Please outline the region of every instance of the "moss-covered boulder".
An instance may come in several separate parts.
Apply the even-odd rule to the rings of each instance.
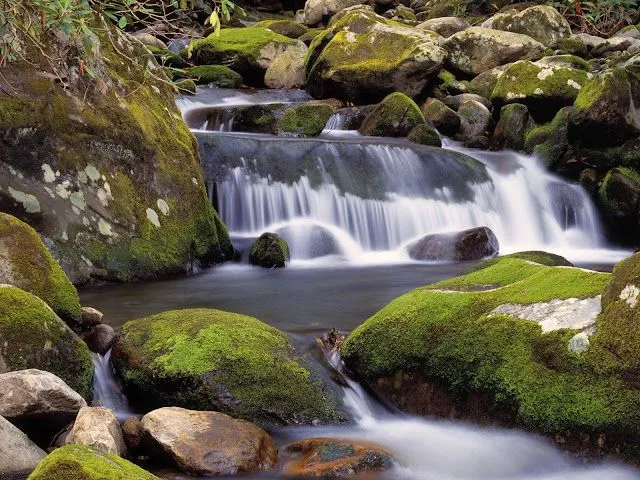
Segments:
[[[263,84],[266,70],[280,54],[291,50],[306,51],[306,47],[303,43],[265,28],[227,28],[220,31],[218,36],[213,34],[206,38],[194,41],[191,45],[192,59],[199,65],[223,64],[242,75],[245,80],[250,84],[259,86]]]
[[[587,46],[585,45],[584,41],[577,37],[573,36],[571,37],[565,37],[556,39],[549,47],[552,50],[558,54],[563,55],[567,54],[570,55],[575,55],[583,58],[587,56],[588,52]]]
[[[487,99],[491,98],[491,96],[499,79],[510,65],[511,64],[496,67],[486,71],[478,75],[471,80],[468,85],[468,93],[479,95]]]
[[[308,32],[309,28],[302,24],[291,20],[264,20],[254,25],[253,28],[266,28],[276,33],[293,39],[297,39]]]
[[[582,88],[589,79],[590,75],[584,70],[551,64],[535,63],[527,61],[521,61],[513,64],[499,77],[491,96],[492,102],[499,106],[511,103],[520,103],[527,106],[534,118],[541,121],[550,120],[561,107],[572,105]]]
[[[334,108],[330,105],[326,103],[320,103],[310,102],[298,106],[292,107],[286,109],[282,118],[278,123],[279,129],[283,132],[299,136],[316,136],[320,134],[324,128],[329,118],[334,112]]]
[[[157,477],[128,461],[114,454],[108,453],[102,453],[90,446],[68,445],[55,450],[42,460],[38,466],[28,478],[28,480],[101,480],[105,479],[114,480],[159,480]]]
[[[254,318],[238,314],[209,309],[192,309],[167,312],[127,323],[123,326],[122,337],[114,347],[113,360],[131,398],[145,403],[147,407],[176,406],[199,410],[214,410],[262,424],[288,424],[338,421],[341,417],[332,394],[327,392],[314,373],[310,371],[296,354],[286,335]]]
[[[437,73],[447,54],[437,43],[438,35],[409,28],[370,12],[359,10],[346,15],[323,33],[316,37],[310,46],[306,59],[307,91],[316,98],[336,98],[357,103],[365,103],[378,101],[388,94],[397,91],[412,96],[417,95]]]
[[[460,118],[455,111],[450,108],[441,101],[434,98],[429,98],[423,105],[421,109],[426,120],[430,123],[441,133],[448,136],[454,136],[459,130],[461,123]]]
[[[223,65],[201,65],[189,68],[186,73],[199,84],[208,84],[223,88],[238,88],[243,84],[243,80],[242,76],[228,67]]]
[[[364,120],[359,130],[361,134],[373,136],[401,137],[405,136],[414,128],[419,125],[426,124],[425,119],[420,109],[413,100],[403,94],[398,92],[389,95],[382,100]]]
[[[321,23],[325,18],[332,17],[336,14],[339,14],[346,9],[353,7],[357,8],[365,4],[372,3],[365,0],[306,0],[304,8],[304,22],[308,25],[316,25]],[[368,4],[367,7],[371,8]]]
[[[179,93],[183,95],[195,95],[197,92],[197,88],[196,84],[194,80],[184,78],[186,79],[177,79],[174,83]]]
[[[526,135],[524,149],[526,151],[534,154],[544,162],[547,166],[552,167],[557,166],[569,148],[568,139],[568,127],[569,117],[572,107],[565,107],[557,112],[552,121],[533,129]]]
[[[571,29],[567,20],[554,8],[550,6],[540,5],[524,9],[520,12],[514,11],[499,13],[492,17],[483,24],[483,27],[512,32],[527,35],[546,46],[549,46],[559,39],[571,37]]]
[[[51,255],[35,230],[25,223],[10,215],[0,212],[0,284],[10,284],[35,295],[46,302],[54,311],[60,317],[74,326],[81,321],[81,310],[78,293],[62,269]]]
[[[472,273],[415,290],[393,301],[353,331],[343,344],[342,354],[348,368],[380,394],[402,408],[413,413],[472,418],[481,421],[514,424],[553,436],[567,447],[590,448],[613,451],[621,447],[624,454],[638,454],[636,444],[630,440],[639,434],[639,383],[631,382],[618,371],[622,361],[610,353],[600,334],[588,336],[596,324],[599,328],[600,295],[610,281],[610,274],[565,267],[550,267],[513,257],[488,261]]]
[[[44,370],[53,373],[62,379],[74,390],[86,398],[91,398],[93,374],[93,366],[89,350],[84,342],[39,298],[16,287],[2,284],[0,290],[0,353],[0,373],[11,371],[30,369]]]
[[[622,167],[610,170],[605,177],[598,193],[598,199],[601,206],[604,211],[618,230],[627,231],[626,237],[632,240],[633,244],[637,244],[637,234],[640,233],[640,174],[635,170],[628,168]]]
[[[447,61],[451,68],[469,75],[477,75],[495,67],[520,60],[538,60],[544,55],[545,47],[540,43],[526,35],[478,27],[473,27],[455,34],[445,40],[444,47],[449,55]]]
[[[494,130],[491,140],[491,147],[495,150],[502,150],[506,149],[519,151],[524,148],[527,133],[535,126],[535,124],[529,113],[527,106],[519,103],[505,105],[500,111],[500,118]]]
[[[619,145],[625,141],[640,135],[640,73],[636,67],[610,69],[594,77],[585,84],[574,103],[574,108],[570,116],[569,133],[571,140],[598,147]]]
[[[408,133],[407,138],[411,142],[423,145],[438,147],[442,147],[442,142],[438,132],[428,125],[426,124],[420,124],[415,127]]]
[[[6,85],[0,94],[0,133],[5,140],[0,144],[0,210],[10,213],[32,225],[45,239],[53,255],[74,283],[92,278],[115,280],[158,277],[166,274],[184,272],[188,265],[221,261],[230,254],[230,244],[226,229],[208,202],[200,170],[197,145],[175,105],[174,93],[147,49],[140,43],[128,40],[124,34],[105,25],[101,30],[100,46],[90,64],[96,78],[78,76],[77,53],[63,60],[55,70],[49,57],[33,54],[29,63],[13,62],[2,70]],[[56,78],[61,75],[70,80],[65,88]]]
[[[249,255],[249,263],[258,266],[265,268],[284,268],[290,259],[290,254],[289,247],[286,241],[277,234],[268,232],[263,234],[252,244]]]

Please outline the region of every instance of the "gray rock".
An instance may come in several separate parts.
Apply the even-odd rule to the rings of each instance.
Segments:
[[[346,8],[356,5],[366,4],[370,2],[363,0],[307,0],[304,9],[304,22],[308,25],[315,25],[322,22],[323,18],[334,15],[336,13]]]
[[[614,35],[613,38],[632,38],[640,40],[640,29],[639,29],[635,26],[630,26],[621,30]]]
[[[482,24],[483,27],[523,34],[531,37],[546,46],[550,45],[557,40],[561,38],[566,38],[571,36],[571,29],[569,23],[554,7],[538,5],[527,8],[520,12],[515,11],[496,14]]]
[[[601,57],[618,52],[628,52],[632,54],[638,53],[640,50],[640,40],[632,37],[613,37],[601,43],[592,49],[592,56]]]
[[[126,455],[126,449],[121,428],[117,418],[110,409],[102,407],[83,407],[78,413],[73,427],[66,439],[66,444],[72,444],[92,446],[102,453],[112,453],[121,456]]]
[[[482,103],[472,100],[470,100],[462,104],[457,113],[461,120],[460,135],[467,138],[475,137],[485,135],[488,131],[491,125],[492,119],[491,112]]]
[[[488,227],[478,227],[459,232],[430,234],[411,244],[407,248],[410,257],[417,260],[439,260],[460,261],[477,260],[498,254],[499,248],[499,243],[493,232]]]
[[[91,351],[104,355],[112,346],[115,341],[117,336],[114,330],[110,325],[104,324],[99,324],[94,327],[87,333],[82,336],[83,339]]]
[[[0,478],[16,475],[22,474],[26,477],[47,454],[33,443],[25,434],[0,415]]]
[[[276,58],[266,71],[264,81],[266,86],[270,88],[283,89],[300,88],[304,86],[306,80],[305,67],[305,57],[307,52],[306,48],[302,49],[290,50],[283,53]]]
[[[92,327],[102,323],[103,317],[103,313],[96,309],[91,307],[82,307],[81,309],[82,321],[82,325],[88,327]]]
[[[583,42],[589,50],[591,50],[597,47],[607,41],[604,38],[584,33],[581,33],[571,36]]]
[[[477,94],[467,93],[463,93],[463,94],[448,96],[443,99],[444,103],[450,108],[457,111],[463,104],[469,101],[475,101],[480,103],[490,110],[492,106],[491,102],[486,98],[482,96]]]
[[[441,35],[442,37],[447,38],[458,32],[465,30],[471,26],[466,20],[456,17],[442,17],[428,20],[419,24],[414,28],[424,30],[433,31]]]

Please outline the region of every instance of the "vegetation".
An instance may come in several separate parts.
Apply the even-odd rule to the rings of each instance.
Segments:
[[[549,3],[559,10],[569,21],[574,29],[596,35],[607,37],[615,33],[626,25],[632,25],[640,22],[640,12],[637,0],[554,0]]]

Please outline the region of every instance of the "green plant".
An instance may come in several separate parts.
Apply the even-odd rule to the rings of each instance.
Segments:
[[[616,32],[625,26],[637,23],[640,19],[639,5],[637,0],[556,0],[549,3],[562,13],[569,20],[573,27],[585,32],[604,36],[608,36]]]

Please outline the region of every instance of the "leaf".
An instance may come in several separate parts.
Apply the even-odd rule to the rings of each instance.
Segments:
[[[126,17],[122,15],[118,21],[118,26],[120,29],[124,29],[127,25],[128,22]]]

